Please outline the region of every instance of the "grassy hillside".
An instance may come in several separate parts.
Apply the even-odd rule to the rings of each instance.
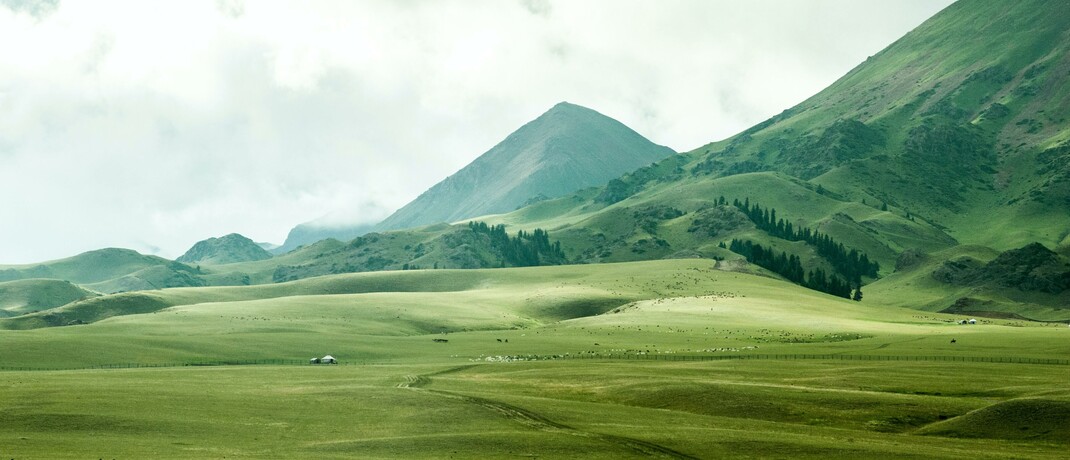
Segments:
[[[957,316],[880,306],[834,298],[767,277],[711,269],[711,261],[677,260],[633,263],[487,270],[435,270],[338,275],[264,286],[167,289],[150,293],[172,306],[76,326],[0,332],[5,348],[0,368],[80,368],[121,364],[164,365],[218,361],[301,360],[330,353],[343,361],[341,366],[243,366],[16,371],[0,370],[8,384],[0,386],[0,445],[14,458],[226,456],[232,458],[293,456],[327,458],[375,457],[638,456],[698,457],[739,456],[930,458],[987,457],[1058,458],[1066,452],[1066,364],[1026,364],[1027,360],[1068,357],[1067,329],[1011,320],[983,320],[977,325],[956,325]]]
[[[35,264],[8,266],[0,266],[0,281],[36,278],[68,281],[94,291],[107,293],[184,286],[201,286],[207,283],[199,277],[198,270],[187,265],[155,256],[144,255],[132,250],[115,248],[109,248],[87,252],[68,258]]]
[[[64,281],[44,279],[29,279],[16,281],[0,282],[0,316],[16,316],[41,310],[45,310],[61,306],[76,301],[98,296],[99,295]]]
[[[958,246],[951,249],[930,254],[912,253],[904,257],[895,273],[867,287],[866,294],[868,299],[881,304],[970,315],[1025,318],[1044,321],[1070,321],[1070,290],[1053,293],[1004,286],[994,280],[985,279],[963,282],[951,282],[947,279],[966,267],[981,267],[999,257],[1000,253],[983,246]],[[999,273],[1000,278],[1008,280],[1014,278],[1014,273]]]
[[[114,248],[109,248],[86,252],[69,258],[35,264],[8,266],[0,266],[0,277],[5,280],[23,279],[32,277],[60,279],[80,284],[96,283],[120,277],[146,268],[170,265],[171,261],[159,257],[140,254],[133,250]]]
[[[336,240],[324,240],[269,260],[204,267],[205,279],[212,284],[218,284],[215,277],[228,274],[245,276],[248,284],[290,281],[331,274],[428,268],[434,269],[477,268],[525,266],[534,264],[533,260],[519,259],[510,252],[511,247],[485,231],[475,231],[466,224],[455,225],[439,224],[412,230],[367,234],[344,243]],[[564,257],[542,247],[539,262],[545,264],[557,264],[567,262]],[[517,239],[517,233],[510,230],[508,237]],[[528,239],[524,239],[525,247],[534,244]]]
[[[451,341],[449,348],[377,348],[385,340],[422,344],[427,338],[411,341],[408,337],[489,330],[523,344],[529,329],[543,327],[572,328],[601,330],[599,352],[629,347],[633,339],[658,346],[658,351],[695,351],[709,347],[737,348],[761,344],[763,354],[795,350],[844,353],[921,351],[916,343],[904,348],[879,339],[902,334],[922,336],[933,352],[947,350],[947,334],[970,334],[983,329],[992,333],[986,344],[976,343],[975,354],[989,347],[1013,347],[1016,356],[1056,356],[1063,345],[1038,336],[1005,343],[996,336],[1014,337],[1015,328],[965,329],[950,323],[959,315],[921,314],[912,310],[839,299],[767,277],[715,269],[709,260],[672,260],[654,262],[483,270],[436,270],[338,275],[264,286],[187,288],[111,295],[73,304],[47,313],[0,320],[4,328],[41,326],[47,314],[94,323],[87,325],[5,333],[8,346],[32,363],[37,355],[50,365],[101,364],[142,356],[150,362],[167,362],[179,359],[299,358],[314,352],[309,345],[336,342],[336,353],[368,357],[417,359],[448,356],[466,349],[477,355],[487,351],[480,342]],[[553,331],[540,331],[540,345],[527,352],[545,354],[573,352],[588,339],[557,341]],[[717,331],[734,331],[735,324],[765,331],[726,336],[703,334],[705,326]],[[86,353],[86,337],[104,339],[101,350]],[[985,320],[992,324],[1018,324],[1017,320]],[[39,348],[40,337],[49,337],[50,347]],[[120,337],[126,345],[117,348],[109,341]],[[852,340],[837,340],[831,334],[849,334]],[[356,336],[379,336],[366,344]],[[702,329],[684,328],[687,323],[704,325]],[[62,358],[44,358],[57,352]],[[644,323],[655,329],[643,331]]]
[[[729,258],[716,245],[730,238],[744,238],[800,258],[807,269],[830,269],[810,248],[760,231],[729,209],[717,209],[711,204],[719,197],[749,199],[775,211],[787,222],[817,230],[881,263],[881,276],[891,275],[903,253],[921,253],[930,258],[955,254],[954,247],[982,247],[997,253],[1037,243],[1064,256],[1070,253],[1070,161],[1070,126],[1062,115],[1070,108],[1070,78],[1066,72],[1070,52],[1069,12],[1059,1],[1004,2],[959,1],[859,66],[819,94],[735,136],[632,172],[599,188],[486,220],[522,228],[548,228],[573,256],[585,261],[614,261],[696,256]],[[1064,292],[1045,292],[991,283],[959,287],[927,284],[922,308],[947,309],[963,302],[981,302],[976,312],[1000,312],[1040,319],[1068,319]],[[915,268],[914,275],[895,276],[879,284],[878,292],[913,291],[912,285],[891,286],[901,280],[926,278],[948,259]]]
[[[958,241],[1006,250],[1037,241],[1053,249],[1062,243],[1070,224],[1066,146],[1070,128],[1064,115],[1070,107],[1070,79],[1064,71],[1070,38],[1065,27],[1070,14],[1059,1],[997,2],[959,1],[804,103],[720,145],[704,148],[704,161],[713,173],[749,162],[760,168],[783,170],[857,200],[868,198],[943,226]]]
[[[89,323],[115,316],[152,312],[175,306],[228,302],[308,297],[310,302],[327,302],[334,296],[353,294],[414,292],[431,293],[463,292],[491,289],[521,294],[546,289],[560,294],[533,297],[526,300],[532,309],[524,315],[534,321],[565,319],[613,308],[635,300],[646,299],[676,291],[668,290],[652,290],[640,285],[620,288],[621,277],[638,275],[649,269],[666,269],[668,273],[652,278],[660,280],[675,277],[674,270],[682,264],[690,269],[710,272],[713,266],[711,261],[669,261],[600,266],[582,265],[520,269],[469,270],[428,270],[363,273],[316,277],[292,282],[253,286],[182,288],[145,292],[130,292],[87,300],[49,311],[0,321],[0,328],[23,329],[66,324],[79,321]],[[584,288],[572,292],[568,289],[556,289],[561,283],[583,283]],[[711,287],[705,283],[680,292],[699,293]],[[430,300],[437,305],[444,300]],[[570,312],[569,308],[576,308],[578,312]],[[309,309],[312,314],[319,310]],[[436,314],[432,309],[427,314]]]

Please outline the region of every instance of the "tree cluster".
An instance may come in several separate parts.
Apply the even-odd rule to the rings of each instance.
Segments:
[[[560,264],[565,262],[566,258],[559,241],[551,242],[547,231],[540,229],[536,229],[531,232],[519,231],[516,236],[510,238],[503,225],[490,226],[481,221],[471,221],[468,225],[471,230],[478,233],[490,236],[491,246],[502,255],[502,264],[519,267]]]
[[[834,274],[831,275],[819,268],[806,272],[803,267],[798,256],[790,255],[785,252],[777,252],[770,248],[766,248],[756,243],[734,239],[727,248],[733,252],[742,255],[750,262],[774,272],[797,284],[819,291],[846,298],[852,298],[852,286],[841,277]],[[857,295],[859,301],[861,298],[860,288]]]
[[[879,270],[879,264],[869,259],[867,255],[854,249],[849,250],[841,243],[837,242],[829,236],[806,227],[795,228],[792,223],[778,217],[775,208],[763,208],[757,203],[751,204],[748,198],[741,202],[736,198],[732,204],[742,212],[760,229],[775,237],[790,241],[802,241],[814,247],[817,253],[829,262],[836,271],[840,275],[852,285],[860,287],[862,276],[875,278]],[[727,200],[723,196],[718,199],[718,204],[727,204]]]

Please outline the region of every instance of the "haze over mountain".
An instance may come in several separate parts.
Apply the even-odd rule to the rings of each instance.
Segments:
[[[534,200],[555,198],[589,186],[600,185],[622,174],[674,154],[671,149],[653,143],[619,122],[588,108],[562,102],[512,134],[464,168],[435,185],[373,228],[377,231],[407,228],[511,211]]]
[[[558,197],[586,187],[602,185],[609,180],[674,153],[671,149],[653,143],[621,123],[593,110],[563,101],[511,134],[503,141],[462,169],[434,186],[381,222],[375,225],[346,225],[324,221],[305,222],[291,230],[284,244],[271,252],[278,254],[285,253],[299,246],[328,238],[346,241],[369,232],[409,228],[489,214],[512,211],[525,204],[539,200]]]
[[[284,254],[304,245],[330,238],[342,241],[347,241],[372,231],[374,224],[350,225],[335,223],[326,223],[318,221],[310,221],[298,225],[289,231],[285,241],[282,245],[270,250],[272,254]]]
[[[555,250],[534,257],[536,263],[596,263],[688,257],[718,258],[734,269],[755,271],[743,259],[798,284],[832,290],[864,286],[869,298],[924,309],[963,312],[1001,312],[1036,319],[1064,319],[1070,316],[1065,257],[1069,254],[1070,129],[1064,115],[1070,105],[1068,15],[1059,2],[1039,0],[1008,5],[966,0],[948,8],[806,101],[731,138],[677,156],[594,111],[563,103],[531,122],[465,168],[435,186],[379,226],[377,230],[484,216],[491,228],[437,225],[415,230],[374,234],[346,242],[327,240],[275,259],[247,262],[191,275],[190,283],[243,284],[291,280],[335,273],[422,268],[470,268],[525,265],[533,258],[516,258],[513,250],[526,244]],[[643,166],[651,155],[663,159],[604,182],[604,187],[564,186],[579,180],[575,172],[605,169],[628,146],[641,153],[626,156]],[[509,242],[494,224],[528,232]],[[1012,286],[993,281],[1013,272],[1019,281]],[[549,240],[532,240],[534,229],[550,230]],[[839,279],[835,289],[824,283],[826,277]],[[755,256],[753,246],[761,246],[766,259]],[[556,185],[556,191],[534,187]]]

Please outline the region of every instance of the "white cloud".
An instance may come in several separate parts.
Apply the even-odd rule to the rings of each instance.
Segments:
[[[25,262],[60,257],[103,246],[127,246],[175,257],[197,240],[236,231],[260,241],[281,241],[293,225],[327,215],[332,219],[377,220],[475,158],[515,129],[564,99],[613,116],[657,142],[683,151],[728,136],[805,99],[945,5],[947,0],[894,2],[842,0],[796,1],[482,1],[242,2],[237,0],[56,2],[2,0],[0,12],[0,98],[0,262]]]

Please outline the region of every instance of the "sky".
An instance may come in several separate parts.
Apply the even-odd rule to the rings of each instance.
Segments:
[[[201,239],[237,232],[258,241],[282,243],[291,227],[306,221],[372,223],[383,218],[494,146],[510,133],[563,100],[585,106],[615,118],[655,142],[683,152],[732,135],[806,99],[943,8],[951,0],[534,0],[252,1],[232,0],[130,1],[0,0],[0,264],[28,263],[60,258],[103,247],[123,247],[174,259]]]

